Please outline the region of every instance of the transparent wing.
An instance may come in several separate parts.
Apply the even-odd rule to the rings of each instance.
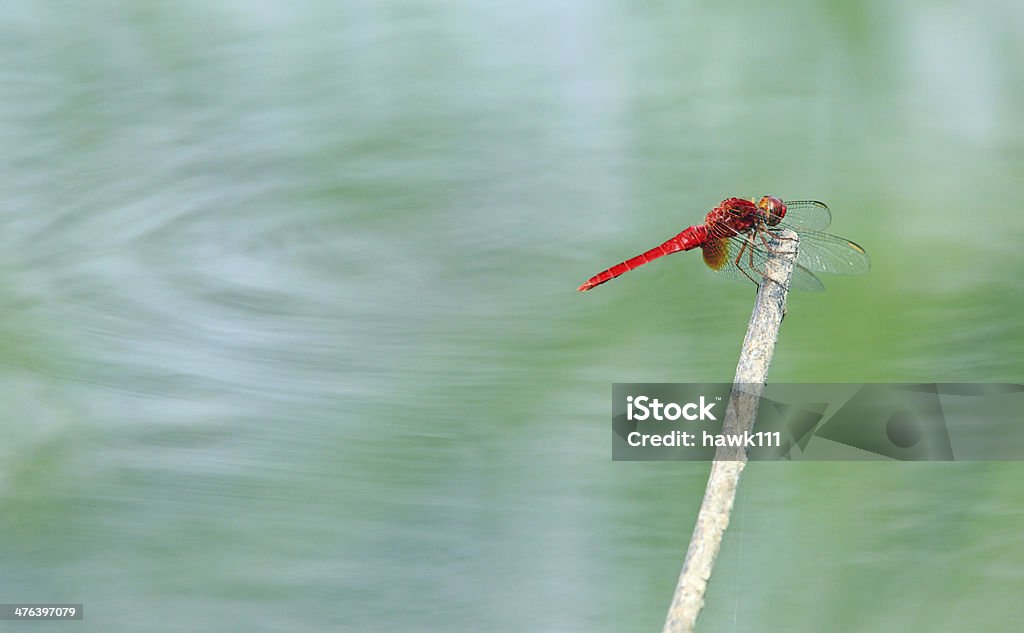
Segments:
[[[870,268],[870,259],[864,249],[850,240],[829,234],[811,231],[804,231],[799,234],[799,243],[797,263],[810,270],[816,272],[845,275],[866,274]]]
[[[769,253],[755,233],[745,233],[726,238],[710,240],[702,246],[704,261],[713,271],[731,279],[759,285],[764,274]],[[790,289],[820,292],[824,290],[824,284],[809,270],[799,260],[794,266],[790,283]]]
[[[786,201],[787,213],[779,225],[794,229],[798,232],[811,231],[821,231],[827,228],[831,222],[831,213],[827,205],[818,201]]]

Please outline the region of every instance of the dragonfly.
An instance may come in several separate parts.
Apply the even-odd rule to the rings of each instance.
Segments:
[[[853,241],[822,232],[831,224],[831,213],[827,205],[818,201],[784,201],[775,196],[767,195],[759,199],[727,198],[708,213],[703,224],[688,227],[660,245],[596,274],[578,288],[580,292],[590,290],[642,265],[673,253],[701,248],[705,264],[714,271],[732,279],[760,285],[769,256],[773,253],[771,241],[787,239],[778,232],[788,228],[799,235],[797,259],[794,263],[790,287],[798,290],[823,291],[825,287],[814,273],[853,275],[868,273],[870,260],[865,250]]]

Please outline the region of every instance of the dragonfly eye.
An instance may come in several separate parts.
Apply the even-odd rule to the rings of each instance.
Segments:
[[[764,196],[758,203],[758,207],[766,212],[768,224],[774,226],[778,224],[786,214],[786,206],[780,198],[773,196]]]

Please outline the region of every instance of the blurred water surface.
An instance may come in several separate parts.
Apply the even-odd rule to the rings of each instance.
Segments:
[[[752,288],[719,280],[691,253],[668,258],[582,296],[573,290],[592,273],[670,237],[731,195],[823,199],[833,208],[833,231],[866,246],[874,269],[863,278],[827,278],[825,295],[793,295],[772,371],[772,381],[1023,381],[1024,129],[1024,10],[1015,2],[762,4],[558,2],[141,3],[108,0],[77,6],[11,1],[0,29],[0,391],[0,602],[84,602],[82,630],[647,631],[660,627],[702,492],[706,464],[610,463],[608,420],[611,381],[730,381],[752,301]],[[1024,496],[1020,464],[751,464],[701,622],[701,630],[1006,631],[1018,625],[1024,577]]]

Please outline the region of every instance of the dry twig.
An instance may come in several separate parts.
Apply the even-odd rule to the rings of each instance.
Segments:
[[[751,433],[784,313],[789,282],[798,247],[797,234],[785,230],[770,246],[777,252],[768,261],[765,277],[759,289],[738,364],[732,391],[723,424],[723,433]],[[704,603],[704,595],[734,503],[737,486],[746,461],[746,452],[743,447],[722,447],[717,449],[692,537],[662,633],[691,633]]]

